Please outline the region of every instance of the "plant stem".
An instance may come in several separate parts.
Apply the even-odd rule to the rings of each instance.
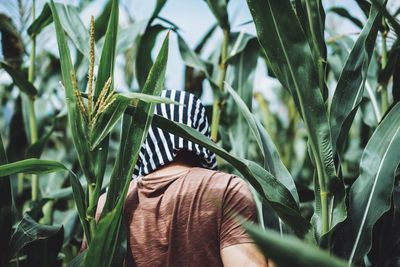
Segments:
[[[87,216],[89,221],[90,233],[90,237],[88,237],[87,237],[89,245],[90,240],[91,242],[90,238],[91,237],[93,237],[96,229],[95,208],[94,210],[93,208],[94,213],[93,215],[91,211],[89,215],[88,213]],[[94,199],[95,195],[95,184],[91,183],[89,184],[88,185],[88,193],[89,203],[88,207],[94,207],[94,203],[92,203],[96,200]]]
[[[386,67],[388,59],[387,50],[387,46],[386,41],[388,32],[386,31],[388,30],[384,30],[382,33],[382,47],[381,68],[382,70]],[[382,113],[384,114],[388,108],[389,104],[388,97],[387,86],[386,82],[385,82],[381,84],[382,88],[381,89],[381,97]],[[383,17],[383,23],[385,26],[385,22]]]
[[[218,131],[221,113],[222,106],[222,102],[220,97],[220,93],[223,92],[224,83],[226,75],[227,66],[226,62],[228,54],[229,36],[229,31],[225,29],[223,30],[224,36],[221,51],[221,55],[219,67],[219,78],[217,86],[218,86],[218,90],[214,88],[213,90],[214,92],[213,111],[212,115],[211,132],[211,139],[216,143],[218,136]]]
[[[35,108],[34,103],[35,99],[33,97],[29,97],[28,107],[29,111],[29,123],[31,140],[31,144],[36,143],[38,139],[37,134],[37,128]],[[28,78],[29,82],[33,83],[35,74],[35,63],[36,41],[36,37],[34,34],[31,38],[32,43],[30,57],[30,63],[28,73]],[[32,175],[31,194],[31,200],[38,200],[39,194],[39,177],[36,175]],[[32,20],[35,20],[35,0],[32,0]]]

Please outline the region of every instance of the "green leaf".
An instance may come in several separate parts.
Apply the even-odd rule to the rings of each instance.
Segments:
[[[379,74],[378,82],[382,83],[388,83],[390,78],[391,78],[398,68],[396,68],[398,63],[400,60],[400,39],[399,36],[393,44],[388,54],[388,59],[387,63],[385,67]]]
[[[7,176],[13,174],[19,173],[36,174],[42,174],[56,172],[66,170],[68,170],[63,164],[57,161],[50,160],[30,159],[26,159],[19,161],[15,162],[6,164],[0,166],[0,176]]]
[[[97,78],[94,92],[95,100],[99,95],[101,90],[109,77],[113,77],[114,73],[114,69],[116,56],[116,52],[118,27],[118,19],[119,15],[118,8],[118,0],[110,0],[112,3],[111,13],[109,19],[103,47],[100,59]]]
[[[80,14],[78,9],[74,6],[60,3],[54,3],[55,7],[57,11],[62,27],[65,32],[70,38],[76,47],[82,54],[84,56],[89,59],[90,52],[89,51],[89,34],[84,24],[80,18]],[[39,34],[44,28],[53,22],[53,18],[50,6],[46,2],[41,13],[33,22],[29,27],[27,31],[30,36],[34,36]],[[95,56],[97,62],[97,56]]]
[[[14,255],[27,245],[35,241],[40,240],[47,239],[53,236],[62,231],[63,227],[55,225],[53,226],[39,224],[32,219],[27,213],[24,216],[17,226],[15,231],[12,236],[10,243],[10,255]]]
[[[337,84],[335,92],[332,99],[330,110],[330,119],[332,144],[334,151],[340,151],[345,139],[345,138],[338,139],[340,135],[347,137],[347,134],[350,129],[351,123],[345,124],[349,127],[344,127],[344,122],[351,112],[357,107],[361,100],[363,95],[364,85],[367,78],[369,64],[371,59],[381,19],[380,14],[376,7],[373,7],[367,22],[364,27],[352,49],[344,66]],[[386,2],[386,0],[381,0],[382,2]]]
[[[400,105],[398,102],[389,112],[374,132],[363,152],[360,164],[360,175],[351,187],[349,195],[349,218],[341,242],[345,245],[344,256],[349,259],[349,263],[356,262],[364,256],[371,249],[372,235],[372,229],[377,221],[390,207],[395,174],[400,162],[400,156],[398,148],[400,147]]]
[[[278,152],[269,135],[262,125],[258,122],[254,116],[240,97],[228,84],[225,84],[225,89],[231,94],[241,113],[246,120],[252,132],[256,139],[258,145],[264,157],[264,168],[272,174],[277,179],[288,189],[298,205],[299,201],[298,195],[293,179],[281,160]]]
[[[254,240],[265,256],[279,266],[313,267],[317,266],[320,267],[350,267],[346,263],[339,259],[329,255],[326,251],[321,250],[309,244],[304,243],[298,239],[288,236],[282,236],[271,231],[266,231],[256,226],[249,223],[245,223],[244,226],[252,239]]]
[[[44,149],[54,130],[54,125],[46,134],[41,137],[38,141],[27,148],[26,154],[26,158],[40,158],[41,155]]]
[[[124,252],[121,259],[115,259],[115,257],[121,257],[121,255],[116,255],[117,250],[119,245],[118,242],[122,235],[121,231],[125,230],[124,229],[122,217],[122,211],[120,208],[116,208],[102,217],[96,228],[96,233],[87,251],[83,264],[84,267],[97,266],[101,267],[104,266],[121,266],[124,259]],[[120,264],[117,265],[112,263],[117,260]],[[108,255],[105,257],[100,257],[97,255]]]
[[[227,62],[232,58],[242,53],[241,52],[248,46],[250,42],[254,42],[256,39],[256,37],[242,31],[240,32],[231,33],[229,40],[232,42],[229,44],[228,55],[226,60]],[[252,67],[253,68],[254,64]]]
[[[27,31],[28,35],[32,37],[37,35],[47,26],[53,22],[53,19],[50,7],[48,3],[46,3],[43,7],[43,8],[40,14],[32,23],[28,28]]]
[[[60,57],[62,81],[65,91],[67,101],[68,117],[68,121],[70,126],[72,137],[80,165],[85,167],[82,170],[87,178],[91,181],[95,178],[94,169],[90,153],[89,145],[86,139],[86,131],[83,125],[83,119],[77,106],[77,102],[74,91],[71,78],[71,74],[75,73],[72,63],[70,53],[56,8],[52,0],[50,5],[53,15],[56,34]]]
[[[115,99],[107,109],[101,114],[99,118],[94,125],[92,131],[91,129],[89,138],[91,146],[91,150],[94,150],[108,135],[117,123],[123,114],[125,110],[129,104],[131,102],[129,98],[124,97],[120,95],[116,95]]]
[[[352,22],[355,25],[361,29],[363,28],[363,23],[358,19],[348,12],[348,10],[342,7],[333,7],[329,9],[328,12],[332,12],[342,17],[346,18]]]
[[[227,7],[228,1],[226,0],[207,0],[207,4],[217,20],[220,27],[225,30],[230,30],[229,20],[228,15]]]
[[[116,94],[116,98],[112,104],[100,116],[94,127],[91,131],[90,141],[92,150],[98,146],[101,141],[108,135],[117,123],[124,113],[129,104],[137,106],[139,101],[143,101],[147,103],[161,103],[180,104],[176,102],[169,99],[170,98],[161,97],[139,93],[124,93],[120,94]]]
[[[231,55],[232,54],[236,54],[228,60],[229,66],[226,79],[227,83],[232,85],[238,93],[240,97],[244,102],[247,107],[251,110],[253,94],[253,89],[254,77],[256,69],[254,68],[257,64],[259,53],[259,46],[257,40],[253,37],[244,42],[243,39],[247,39],[242,32],[236,36]],[[232,152],[236,155],[242,158],[247,158],[250,149],[248,136],[249,134],[249,129],[244,118],[237,110],[236,105],[232,99],[228,99],[225,111],[228,117],[232,118],[230,124],[229,131],[231,142],[235,144],[232,148]],[[241,47],[243,43],[246,47]]]
[[[2,54],[2,59],[10,64],[13,68],[17,69],[21,69],[25,49],[21,34],[17,29],[14,24],[12,19],[8,16],[4,14],[0,14],[0,32],[2,36],[1,40]]]
[[[140,149],[147,135],[152,120],[155,103],[139,102],[132,119],[125,116],[123,120],[121,141],[116,163],[111,176],[109,189],[107,193],[107,198],[102,212],[102,216],[98,225],[96,233],[89,247],[84,263],[85,266],[114,266],[120,263],[121,255],[124,255],[123,240],[125,236],[122,216],[125,199]],[[150,71],[142,93],[152,95],[159,96],[163,90],[168,54],[168,41],[169,36],[167,35],[154,64]],[[107,255],[107,259],[97,256],[99,255]]]
[[[135,61],[136,67],[136,75],[138,82],[140,88],[143,88],[147,77],[152,65],[153,65],[153,61],[151,57],[151,53],[154,47],[157,38],[160,33],[166,29],[163,25],[158,24],[148,28],[144,34],[141,38],[138,49],[137,54],[136,63]]]
[[[153,121],[154,125],[173,134],[198,144],[212,151],[235,167],[263,198],[263,200],[268,202],[282,219],[284,221],[300,236],[304,236],[310,229],[310,225],[308,221],[302,217],[296,202],[287,188],[268,172],[256,163],[235,157],[215,144],[207,137],[190,127],[186,125],[174,122],[155,114]]]
[[[190,66],[203,72],[207,77],[211,77],[212,69],[212,64],[203,60],[191,49],[189,47],[182,37],[178,34],[178,41],[179,49],[182,59],[186,65]]]
[[[196,69],[202,72],[203,72],[213,88],[218,88],[218,87],[215,83],[212,78],[213,69],[213,65],[211,63],[201,59],[193,50],[189,48],[189,47],[182,37],[178,34],[178,44],[181,57],[185,64],[186,65]]]
[[[12,196],[11,185],[10,181],[9,176],[4,177],[0,177],[0,230],[0,265],[5,266],[8,261],[9,257],[8,252],[8,245],[10,240],[11,232],[13,221],[12,202],[13,202]],[[4,148],[1,136],[0,137],[0,165],[7,164],[7,157]]]
[[[155,19],[159,14],[162,9],[165,5],[167,1],[168,0],[156,0],[156,5],[151,16],[151,20]],[[150,21],[149,25],[151,23]]]
[[[326,233],[345,218],[345,208],[343,200],[343,195],[344,188],[342,182],[336,177],[328,119],[327,114],[319,84],[319,78],[314,59],[315,59],[303,30],[293,10],[289,0],[272,0],[268,1],[256,0],[248,0],[248,5],[254,20],[259,41],[265,53],[270,68],[284,87],[290,90],[297,108],[301,115],[308,135],[311,151],[310,155],[318,172],[318,178],[321,189],[321,196],[327,199],[323,208],[324,214],[324,221],[322,234]],[[337,202],[338,206],[331,207],[333,197]]]
[[[79,267],[83,266],[83,262],[87,252],[87,250],[86,250],[82,252],[78,255],[72,260],[68,263],[67,267]]]
[[[14,84],[23,92],[32,97],[36,96],[38,93],[37,89],[35,87],[32,83],[28,81],[27,77],[21,72],[15,69],[11,66],[9,65],[5,62],[0,62],[0,66],[10,75],[13,80]]]
[[[324,98],[324,100],[327,99],[328,91],[325,83],[326,63],[327,52],[324,35],[325,31],[325,14],[321,0],[311,1],[297,0],[296,3],[297,14],[302,27],[305,33],[313,55],[314,57],[314,61],[318,74],[318,82]]]
[[[386,5],[386,1],[384,4],[381,0],[371,0],[371,1],[374,7],[381,11],[383,15],[387,20],[392,27],[397,36],[400,35],[400,24],[395,17],[396,16],[392,16],[388,11],[385,5]]]

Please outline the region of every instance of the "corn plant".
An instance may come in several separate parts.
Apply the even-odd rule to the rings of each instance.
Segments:
[[[0,95],[6,105],[13,107],[12,120],[6,121],[7,112],[2,111],[1,124],[5,128],[0,145],[0,266],[59,266],[67,263],[73,266],[121,266],[124,256],[123,204],[137,156],[150,124],[206,147],[218,155],[218,165],[221,170],[239,175],[251,186],[258,209],[259,225],[243,224],[265,255],[281,266],[396,266],[399,255],[399,170],[400,121],[398,60],[400,27],[396,17],[399,13],[386,10],[386,0],[357,1],[366,19],[365,23],[343,7],[325,8],[321,0],[247,0],[257,36],[245,32],[237,26],[225,0],[205,1],[216,21],[192,50],[181,34],[179,26],[159,15],[167,1],[157,1],[149,17],[140,21],[131,20],[126,26],[118,26],[119,4],[117,0],[109,0],[98,18],[90,18],[90,28],[86,29],[79,13],[86,2],[82,0],[77,7],[48,1],[36,18],[34,1],[30,10],[32,22],[26,29],[27,37],[22,37],[7,15],[0,15],[3,55],[0,66],[13,80],[12,85],[1,85]],[[191,128],[153,114],[154,103],[171,101],[158,97],[163,87],[168,51],[168,36],[164,41],[154,63],[151,55],[158,36],[170,27],[177,37],[180,55],[185,64],[185,89],[199,96],[210,86],[214,102],[209,108],[213,142]],[[271,102],[259,91],[254,76],[260,62],[267,65],[268,74],[280,82],[278,101],[288,112],[287,118],[273,111]],[[331,36],[331,28],[325,28],[325,14],[334,13],[348,20],[361,30],[355,41],[347,36]],[[42,52],[36,43],[49,25],[55,29],[60,58]],[[133,92],[121,93],[114,83],[116,56],[124,57],[124,78]],[[46,114],[38,107],[48,102],[49,97],[61,98],[63,105]],[[106,201],[101,217],[96,222],[95,215],[100,194],[108,187]],[[29,51],[29,65],[22,64],[23,50]],[[87,249],[78,253],[84,235]],[[214,44],[214,49],[207,56],[204,47]],[[216,45],[211,37],[219,37]]]

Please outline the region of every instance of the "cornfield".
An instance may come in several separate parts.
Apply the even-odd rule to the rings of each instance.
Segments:
[[[258,210],[258,226],[244,221],[243,225],[265,255],[279,266],[400,266],[400,9],[395,1],[377,0],[353,0],[363,18],[352,15],[354,10],[319,0],[248,0],[246,4],[252,19],[239,25],[232,23],[234,15],[227,8],[235,1],[217,0],[202,1],[216,21],[192,49],[185,40],[180,26],[160,15],[168,0],[156,0],[150,16],[142,20],[131,19],[122,26],[119,20],[120,9],[130,7],[115,0],[108,0],[97,17],[82,18],[81,12],[90,1],[76,1],[77,5],[47,1],[37,11],[35,1],[12,0],[0,7],[1,55],[0,68],[1,125],[0,161],[0,266],[122,266],[126,248],[123,206],[138,155],[151,124],[203,146],[217,154],[219,170],[239,175],[251,186]],[[208,90],[212,93],[212,103],[206,107],[211,125],[211,141],[191,128],[153,114],[156,103],[174,103],[160,96],[165,84],[170,41],[173,37],[177,42],[180,56],[185,65],[184,88],[174,88],[188,91],[200,97]],[[357,30],[357,34],[337,34],[326,22],[326,16],[334,15],[348,21]],[[57,44],[57,53],[53,54],[37,46],[36,39],[50,29]],[[257,90],[260,86],[254,78],[261,65],[262,75],[278,82],[279,86]],[[95,214],[100,195],[107,190],[107,198],[100,220],[96,221]],[[114,79],[121,75],[129,86],[128,90],[120,90]],[[9,16],[9,6],[19,7],[19,22]],[[243,25],[255,26],[255,35],[240,30]],[[124,73],[116,73],[118,59],[122,59]],[[79,253],[84,235],[89,248]],[[266,94],[274,94],[275,104]]]

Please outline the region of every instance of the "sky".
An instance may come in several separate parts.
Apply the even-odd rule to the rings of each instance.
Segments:
[[[190,47],[194,47],[210,26],[214,24],[215,19],[204,0],[168,0],[161,12],[160,16],[169,20],[178,25],[181,34]],[[171,34],[170,42],[169,57],[166,78],[166,87],[170,89],[183,89],[184,76],[184,65],[179,53],[176,36]],[[120,26],[123,27],[128,23],[128,17],[130,16],[139,21],[150,16],[155,4],[156,0],[120,0]],[[243,31],[255,35],[255,29],[252,23],[241,26],[239,25],[252,19],[245,0],[230,0],[228,7],[232,31]],[[347,20],[328,12],[326,22],[329,27],[334,27],[335,30],[334,35],[346,34],[352,33],[355,38],[359,30]],[[276,81],[266,76],[265,66],[258,66],[255,78],[256,88],[265,94],[267,99],[273,97],[269,92],[271,87],[278,86]],[[351,14],[357,17],[364,22],[365,18],[360,10],[354,0],[324,0],[323,3],[326,10],[333,6],[342,6],[347,8]],[[85,25],[88,26],[91,14],[96,17],[100,14],[107,0],[96,0],[87,5],[81,14],[81,18]],[[58,54],[56,41],[52,33],[54,27],[47,27],[46,31],[51,32],[38,37],[38,48],[50,51],[55,54]],[[117,69],[115,79],[119,90],[128,90],[127,86],[123,80],[122,71]],[[220,30],[215,36],[209,47],[212,48],[217,46],[222,34]],[[160,34],[155,48],[153,51],[153,59],[159,50],[164,35]],[[207,89],[203,99],[206,105],[211,99],[211,91]],[[73,5],[78,3],[78,0],[55,0],[59,2]],[[38,13],[46,1],[42,0],[36,0]],[[1,2],[5,0],[0,0],[0,14],[5,5],[13,6],[8,2]],[[392,7],[397,0],[390,0],[388,5]],[[119,58],[117,62],[121,63],[122,58]]]

